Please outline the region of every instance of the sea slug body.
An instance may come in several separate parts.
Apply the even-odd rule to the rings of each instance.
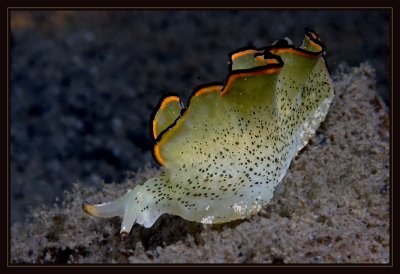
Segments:
[[[183,106],[178,96],[168,96],[162,99],[152,117],[152,134],[154,138],[153,152],[156,160],[162,166],[163,172],[159,177],[152,178],[114,201],[96,205],[84,201],[83,208],[89,214],[100,217],[122,216],[121,236],[127,236],[135,222],[150,228],[163,213],[178,215],[188,220],[211,224],[227,222],[247,217],[258,212],[260,208],[271,200],[275,188],[285,175],[292,159],[307,143],[325,117],[334,96],[333,86],[323,57],[325,46],[314,31],[306,30],[302,47],[294,47],[288,39],[283,39],[270,46],[258,49],[248,48],[233,52],[230,56],[230,71],[225,84],[209,84],[198,87],[193,93],[186,107]]]

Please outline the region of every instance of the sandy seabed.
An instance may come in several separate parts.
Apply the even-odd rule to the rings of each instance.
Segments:
[[[120,218],[100,219],[86,215],[81,208],[82,200],[89,198],[94,202],[102,202],[112,200],[158,173],[158,169],[144,168],[124,184],[104,184],[102,191],[76,183],[73,190],[66,192],[61,202],[52,208],[40,208],[33,211],[33,222],[14,224],[11,229],[11,263],[210,263],[388,263],[390,255],[389,234],[390,202],[389,155],[389,120],[388,111],[376,92],[374,69],[366,63],[355,68],[339,69],[333,76],[335,91],[335,98],[326,119],[310,142],[292,162],[288,172],[276,191],[273,200],[257,214],[247,219],[219,225],[204,225],[165,214],[149,230],[136,224],[127,240],[121,241],[119,237]]]

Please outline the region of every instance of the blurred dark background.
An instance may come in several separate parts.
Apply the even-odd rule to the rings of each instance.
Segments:
[[[10,100],[11,108],[11,221],[21,221],[32,207],[49,206],[76,182],[99,187],[101,181],[110,182],[121,182],[147,163],[156,166],[151,155],[151,142],[149,128],[149,117],[160,97],[169,92],[179,93],[185,101],[196,86],[207,82],[224,81],[228,71],[228,53],[238,48],[250,45],[261,47],[286,36],[296,45],[301,45],[305,27],[310,27],[317,31],[328,49],[327,58],[331,73],[340,65],[356,66],[368,60],[376,69],[378,90],[385,102],[389,105],[390,15],[389,10],[328,11],[138,11],[23,11],[13,10],[10,17],[11,81]]]

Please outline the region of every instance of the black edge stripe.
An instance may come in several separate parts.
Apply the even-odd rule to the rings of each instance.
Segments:
[[[202,84],[196,87],[191,94],[191,95],[188,100],[188,102],[185,107],[181,109],[181,113],[180,114],[175,120],[173,123],[160,133],[154,141],[154,145],[158,143],[161,138],[163,134],[169,130],[174,127],[184,114],[188,108],[189,108],[191,99],[193,98],[198,91],[204,88],[217,85],[221,86],[224,84],[220,82],[214,82],[212,83]]]
[[[229,63],[229,67],[228,68],[230,73],[232,70],[233,62],[232,57],[233,55],[239,53],[243,51],[249,50],[253,50],[257,51],[258,49],[252,46],[246,46],[248,47],[243,47],[235,50],[229,53],[228,56]]]
[[[186,105],[186,106],[181,109],[180,114],[175,120],[174,122],[161,132],[158,135],[156,139],[152,138],[153,140],[153,144],[152,155],[156,162],[161,166],[163,165],[156,159],[154,152],[154,147],[161,139],[164,134],[175,126],[178,122],[183,116],[186,111],[189,107],[192,96],[193,98],[197,92],[202,89],[205,88],[216,85],[221,86],[224,84],[220,82],[211,82],[213,83],[202,84],[196,87],[191,94]],[[153,112],[152,115],[153,118],[150,119],[150,127],[151,135],[154,136],[152,124],[152,122],[159,109],[161,105],[163,100],[167,97],[172,96],[179,96],[175,94],[171,94],[167,96],[163,96],[160,100],[157,106]]]
[[[152,156],[156,163],[158,163],[161,167],[162,165],[157,159],[155,156],[154,151],[154,137],[153,126],[153,122],[160,108],[162,103],[165,99],[166,98],[172,96],[178,96],[179,99],[179,97],[180,96],[175,93],[170,93],[163,95],[159,100],[157,104],[154,108],[150,116],[150,118],[148,124],[152,142],[153,140]]]
[[[162,103],[166,98],[171,96],[175,96],[179,98],[179,102],[181,102],[179,95],[176,93],[169,93],[167,94],[162,96],[159,100],[157,104],[153,110],[150,116],[149,122],[149,126],[152,139],[154,139],[153,124],[153,122],[160,108]]]

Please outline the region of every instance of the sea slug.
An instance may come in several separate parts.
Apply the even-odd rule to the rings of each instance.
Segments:
[[[83,201],[83,209],[89,214],[100,217],[122,216],[121,236],[125,237],[136,222],[150,228],[163,213],[178,215],[188,220],[209,224],[226,222],[247,217],[258,212],[260,208],[271,200],[275,188],[285,175],[292,159],[307,143],[325,117],[334,96],[334,91],[324,58],[325,46],[315,31],[307,30],[302,46],[295,48],[287,38],[278,41],[270,46],[258,49],[252,48],[241,49],[230,54],[230,71],[225,83],[209,84],[198,87],[193,93],[185,108],[178,96],[168,96],[162,99],[152,117],[152,134],[154,138],[153,152],[156,160],[162,166],[163,172],[159,177],[150,179],[114,201],[96,205]]]

